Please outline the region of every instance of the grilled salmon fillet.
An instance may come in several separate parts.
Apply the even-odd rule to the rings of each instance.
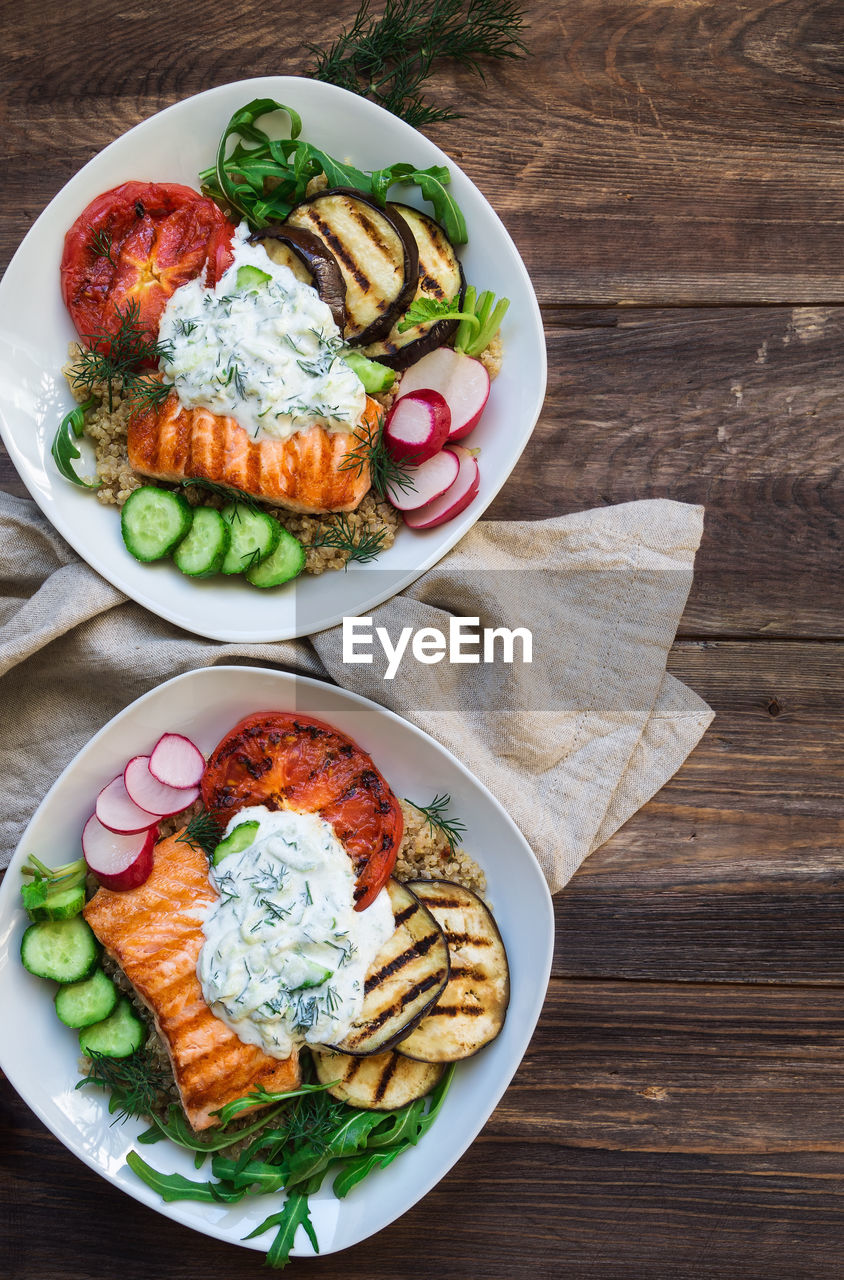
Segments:
[[[360,503],[371,485],[368,463],[343,468],[344,461],[362,442],[351,433],[326,431],[319,423],[284,440],[266,438],[255,441],[233,417],[216,415],[204,408],[185,409],[173,391],[160,406],[151,408],[131,418],[128,430],[128,452],[131,469],[147,477],[173,482],[200,478],[241,490],[262,501],[307,514],[353,511]],[[363,432],[376,429],[381,406],[368,397],[362,423]]]
[[[187,1116],[196,1131],[218,1125],[218,1118],[211,1113],[232,1100],[249,1094],[257,1085],[274,1092],[297,1087],[300,1081],[298,1054],[282,1060],[266,1056],[258,1047],[243,1043],[227,1025],[214,1016],[203,997],[195,966],[204,941],[201,925],[202,909],[218,897],[208,878],[206,855],[186,843],[178,843],[178,833],[157,843],[153,871],[145,883],[132,890],[118,892],[100,888],[84,909],[84,916],[100,942],[121,967],[150,1011],[171,1059],[174,1078]]]

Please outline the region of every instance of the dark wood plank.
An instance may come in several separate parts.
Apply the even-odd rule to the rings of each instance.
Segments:
[[[654,5],[645,0],[569,0],[562,6],[534,2],[525,6],[530,22],[531,63],[497,67],[485,83],[460,70],[443,69],[432,88],[441,101],[459,103],[467,119],[433,127],[430,134],[463,165],[499,209],[524,254],[544,302],[844,301],[840,270],[844,233],[841,210],[844,181],[839,153],[841,7],[833,0],[756,0],[739,8],[709,0]],[[305,41],[325,41],[354,14],[357,0],[308,8],[243,0],[233,22],[231,6],[217,1],[181,11],[179,57],[141,52],[172,50],[173,16],[165,4],[127,11],[108,0],[90,0],[82,24],[45,0],[9,7],[5,46],[6,159],[3,196],[8,214],[0,242],[3,262],[44,204],[93,152],[135,123],[179,98],[228,80],[270,73],[302,73],[310,65]]]
[[[706,506],[705,537],[697,560],[695,584],[683,622],[684,634],[841,636],[844,623],[844,583],[840,574],[844,489],[841,477],[840,391],[844,309],[838,308],[627,309],[556,312],[547,329],[550,387],[540,422],[517,469],[490,510],[492,518],[535,518],[646,497],[669,497]]]
[[[840,1272],[844,1193],[842,1096],[844,1033],[841,992],[625,983],[555,983],[527,1057],[483,1134],[442,1183],[394,1226],[344,1254],[294,1265],[290,1273],[325,1280],[416,1280],[421,1275],[485,1276],[506,1279],[568,1275],[606,1280],[662,1280],[674,1277],[765,1280],[774,1275],[829,1280]],[[4,1082],[0,1094],[7,1225],[4,1273],[11,1280],[115,1280],[142,1280],[152,1272],[177,1280],[224,1272],[232,1280],[258,1275],[261,1257],[186,1231],[130,1200],[74,1160],[36,1121]]]
[[[676,777],[601,849],[590,856],[556,903],[557,937],[555,972],[561,975],[663,979],[669,973],[675,981],[840,982],[844,927],[844,897],[841,885],[841,847],[844,842],[844,666],[839,645],[702,643],[679,642],[672,651],[669,669],[704,697],[717,712],[714,723]]]

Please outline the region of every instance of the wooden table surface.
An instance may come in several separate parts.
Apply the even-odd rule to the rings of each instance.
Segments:
[[[708,515],[694,586],[669,667],[714,706],[718,719],[678,775],[586,865],[556,902],[557,944],[548,1002],[521,1069],[480,1137],[439,1186],[391,1228],[344,1254],[292,1265],[290,1274],[316,1280],[539,1278],[818,1280],[844,1272],[844,897],[842,893],[841,496],[844,179],[842,164],[842,9],[837,0],[539,0],[529,5],[531,61],[492,68],[486,83],[448,68],[435,79],[435,97],[460,106],[465,118],[429,130],[492,200],[522,252],[544,310],[550,366],[549,397],[531,444],[490,514],[537,517],[654,495],[705,503]],[[4,264],[42,207],[86,160],[125,129],[181,97],[242,76],[305,71],[309,58],[300,41],[326,41],[355,10],[354,0],[314,6],[209,0],[63,3],[4,3],[2,257]],[[18,1280],[138,1280],[260,1275],[261,1256],[190,1233],[122,1195],[66,1153],[4,1082],[0,1275]],[[5,457],[0,482],[13,493],[25,491]]]

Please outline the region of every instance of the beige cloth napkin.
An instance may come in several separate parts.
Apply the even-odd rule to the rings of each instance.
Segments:
[[[229,645],[195,637],[151,615],[97,575],[65,544],[33,502],[0,494],[0,768],[5,793],[0,820],[0,867],[5,866],[32,812],[59,773],[97,730],[128,703],[167,678],[197,667],[244,661],[325,678],[381,703],[429,732],[459,757],[511,813],[537,856],[553,893],[562,887],[581,863],[672,776],[702,735],[714,714],[702,700],[665,672],[666,658],[685,604],[702,529],[702,508],[651,499],[538,522],[481,522],[435,569],[371,614],[373,625],[386,627],[394,644],[402,627],[434,626],[447,633],[449,615],[479,617],[481,626],[529,627],[533,635],[532,664],[422,665],[407,657],[392,680],[383,679],[387,660],[376,643],[371,666],[343,664],[340,627],[302,641]]]

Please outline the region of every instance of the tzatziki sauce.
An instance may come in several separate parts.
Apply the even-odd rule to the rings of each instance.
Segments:
[[[299,281],[288,267],[272,261],[261,243],[248,244],[248,224],[240,224],[232,240],[234,260],[214,288],[207,287],[200,276],[179,287],[168,300],[159,327],[160,369],[186,409],[203,407],[218,415],[232,417],[255,439],[284,439],[319,422],[326,430],[351,432],[360,423],[366,401],[361,380],[339,355],[344,343],[327,304],[322,301],[314,288]]]
[[[252,843],[241,852],[231,852],[208,872],[220,898],[209,909],[203,923],[204,942],[196,967],[205,1000],[214,1014],[228,1025],[242,1042],[257,1045],[271,1057],[286,1058],[298,1044],[331,1044],[341,1040],[361,1011],[364,997],[364,977],[375,956],[394,931],[394,918],[386,889],[364,911],[354,911],[355,876],[351,861],[329,823],[317,815],[254,806],[241,809],[229,822],[226,835],[245,822],[258,822]]]

